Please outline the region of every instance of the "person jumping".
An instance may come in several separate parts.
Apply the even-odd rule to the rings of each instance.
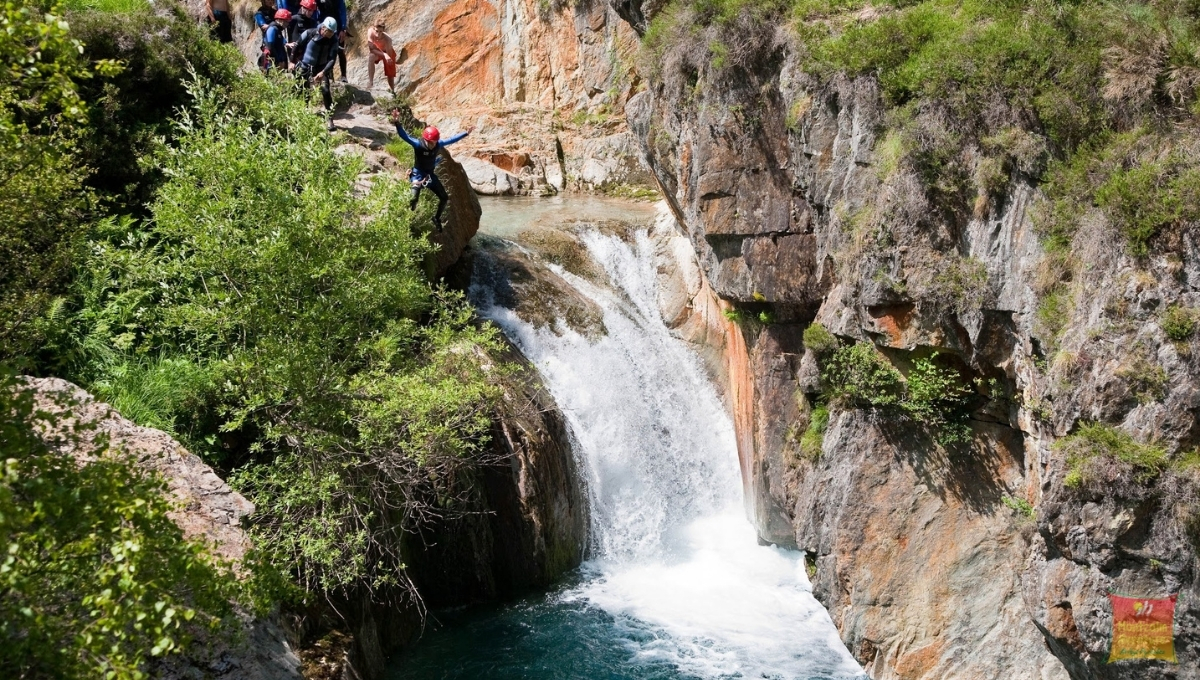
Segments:
[[[425,128],[419,140],[410,136],[400,123],[400,113],[397,108],[391,111],[390,119],[401,138],[414,148],[414,165],[409,175],[412,186],[412,198],[410,202],[410,210],[416,209],[422,189],[428,188],[438,197],[439,203],[434,219],[434,223],[438,231],[442,231],[442,215],[448,200],[448,194],[435,172],[435,166],[441,160],[440,153],[441,149],[466,137],[472,131],[473,127],[445,140],[440,140],[440,132],[436,127],[430,126]]]

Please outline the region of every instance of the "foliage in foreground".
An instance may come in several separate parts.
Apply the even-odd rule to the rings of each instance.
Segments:
[[[89,223],[111,211],[143,215],[162,174],[152,156],[171,135],[170,122],[177,109],[191,104],[182,79],[190,71],[219,84],[233,81],[243,60],[237,50],[206,39],[203,30],[176,8],[160,7],[156,13],[144,2],[67,2],[66,7],[44,0],[20,0],[6,5],[1,16],[0,53],[6,66],[0,72],[0,213],[6,217],[0,222],[0,360],[15,361],[35,371],[39,361],[54,360],[42,352],[44,325],[38,321],[67,287]]]
[[[0,222],[0,358],[31,349],[38,343],[30,324],[62,288],[87,205],[87,196],[82,187],[86,172],[73,157],[86,116],[86,106],[78,91],[78,83],[94,76],[93,68],[79,59],[80,44],[72,37],[57,5],[37,0],[15,0],[0,8],[0,122],[0,215],[5,216]],[[102,72],[116,70],[113,64],[100,64]]]
[[[83,447],[81,435],[54,416],[36,410],[30,390],[6,374],[0,376],[0,449],[4,458],[0,472],[0,651],[0,676],[11,678],[144,678],[148,660],[178,652],[192,634],[226,625],[241,588],[227,566],[212,559],[201,545],[185,540],[178,526],[166,515],[172,509],[164,482],[117,451],[106,450],[102,439],[80,452],[93,459],[84,465],[58,447]],[[51,449],[34,429],[49,428],[64,434]]]
[[[53,352],[65,359],[69,375],[105,398],[174,433],[208,459],[233,472],[232,481],[257,504],[253,528],[272,561],[292,571],[310,593],[385,588],[404,582],[400,545],[404,532],[428,518],[454,512],[474,457],[482,450],[501,367],[482,368],[495,331],[476,328],[462,296],[430,288],[419,267],[430,247],[412,220],[403,186],[383,179],[364,193],[355,192],[362,161],[333,153],[333,142],[288,80],[268,81],[255,74],[223,93],[197,85],[194,111],[182,114],[176,147],[164,155],[165,184],[159,189],[150,221],[106,220],[95,231],[71,301],[60,309]]]

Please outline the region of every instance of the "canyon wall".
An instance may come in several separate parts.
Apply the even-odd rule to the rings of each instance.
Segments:
[[[417,115],[449,133],[474,126],[475,132],[456,147],[478,192],[486,194],[550,194],[565,190],[611,190],[648,181],[620,112],[640,83],[633,62],[637,44],[634,32],[603,2],[592,0],[571,3],[542,0],[376,0],[353,8],[350,22],[356,33],[349,52],[352,84],[366,85],[366,29],[382,21],[397,43],[397,87],[411,99]]]
[[[630,99],[627,116],[681,231],[663,240],[664,268],[682,272],[662,295],[664,310],[685,338],[719,351],[708,363],[733,412],[751,505],[761,540],[805,550],[815,566],[814,592],[828,608],[850,650],[874,678],[1200,678],[1200,594],[1196,547],[1167,473],[1141,491],[1094,493],[1065,484],[1069,464],[1055,443],[1089,421],[1106,423],[1177,452],[1197,445],[1198,341],[1170,341],[1161,327],[1162,309],[1200,303],[1200,255],[1195,224],[1172,236],[1168,254],[1139,261],[1099,213],[1076,236],[1071,248],[1089,266],[1070,284],[1073,302],[1053,347],[1039,321],[1038,305],[1049,263],[1033,227],[1040,191],[1017,166],[1000,195],[982,195],[969,216],[947,216],[937,211],[920,179],[890,159],[881,139],[886,114],[874,79],[816,78],[800,69],[802,47],[781,31],[759,28],[721,69],[705,49],[684,45],[667,47],[647,90]],[[943,447],[919,428],[866,409],[833,410],[819,455],[803,455],[799,441],[823,386],[816,353],[803,345],[803,329],[817,321],[845,343],[866,341],[900,368],[935,350],[970,378],[999,386],[970,414],[971,444]],[[1179,665],[1146,660],[1106,664],[1111,626],[1110,590],[1148,598],[1179,594],[1175,631]],[[1162,368],[1160,390],[1149,399],[1138,382],[1147,365]],[[655,8],[626,2],[617,7],[641,30]],[[978,150],[963,148],[963,163],[979,162]],[[678,247],[685,238],[695,264]]]

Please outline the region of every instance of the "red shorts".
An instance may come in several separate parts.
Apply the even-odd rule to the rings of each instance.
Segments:
[[[391,57],[391,61],[389,62],[380,55],[372,53],[372,62],[383,62],[384,66],[384,72],[386,77],[396,77],[396,54],[393,49],[389,49],[385,52]]]

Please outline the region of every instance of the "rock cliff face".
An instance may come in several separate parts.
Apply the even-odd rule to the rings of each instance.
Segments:
[[[1089,265],[1074,282],[1061,333],[1050,337],[1036,313],[1050,259],[1043,253],[1032,222],[1041,194],[1018,168],[1000,196],[983,196],[970,216],[947,216],[936,210],[918,176],[890,165],[881,137],[885,114],[877,85],[871,78],[819,80],[799,68],[800,45],[767,30],[724,71],[714,66],[706,50],[668,49],[647,91],[630,99],[626,115],[682,232],[663,241],[664,268],[681,272],[662,296],[665,318],[675,310],[680,335],[720,350],[709,362],[734,414],[745,479],[761,539],[805,550],[815,564],[814,591],[828,608],[846,643],[873,678],[1200,678],[1200,606],[1195,537],[1187,534],[1186,475],[1164,474],[1136,494],[1091,494],[1064,483],[1070,467],[1055,443],[1089,421],[1104,422],[1175,452],[1195,447],[1199,380],[1195,339],[1171,343],[1159,324],[1166,305],[1200,303],[1200,260],[1194,228],[1177,234],[1167,254],[1139,262],[1100,215],[1076,235],[1072,250]],[[953,359],[964,375],[999,384],[997,395],[971,414],[972,444],[947,450],[914,428],[866,410],[833,411],[819,457],[801,455],[800,438],[822,385],[816,356],[802,341],[803,328],[816,320],[845,342],[868,341],[898,366],[933,350]],[[1180,593],[1175,632],[1179,665],[1135,661],[1106,665],[1111,619],[1108,590],[1152,597]],[[618,9],[640,30],[655,8],[651,4],[623,3]],[[737,325],[718,316],[719,309],[736,310]],[[696,264],[678,246],[685,237]]]
[[[569,189],[599,190],[648,180],[619,112],[638,83],[631,59],[636,43],[633,32],[607,5],[600,1],[569,3],[528,0],[378,0],[355,7],[350,20],[357,33],[350,50],[352,83],[366,84],[366,28],[382,20],[397,43],[398,87],[412,99],[417,115],[449,132],[475,125],[476,132],[456,147],[457,156],[473,159],[465,163],[474,188],[482,194],[547,194]]]
[[[493,360],[513,363],[518,367],[515,374],[505,379],[502,403],[492,429],[490,463],[480,468],[471,484],[478,490],[465,514],[428,526],[412,538],[406,550],[408,572],[420,592],[423,607],[451,607],[490,601],[548,585],[581,563],[587,539],[588,510],[564,418],[532,367],[510,346]],[[416,606],[393,607],[367,602],[352,602],[344,609],[351,638],[344,672],[366,680],[384,677],[388,657],[417,640],[423,626]]]
[[[394,39],[397,56],[397,89],[419,117],[451,134],[472,125],[476,131],[453,148],[477,192],[486,195],[547,195],[565,191],[609,191],[654,185],[621,113],[627,101],[643,84],[635,68],[636,34],[604,0],[373,0],[352,4],[348,18],[351,34],[346,43],[350,84],[361,89],[368,85],[366,35],[370,27],[380,21]],[[257,62],[260,40],[252,18],[259,5],[256,0],[238,0],[234,5],[235,41],[250,66]],[[377,64],[373,91],[382,96],[387,92],[382,66]],[[186,0],[189,13],[202,17],[203,1]]]

